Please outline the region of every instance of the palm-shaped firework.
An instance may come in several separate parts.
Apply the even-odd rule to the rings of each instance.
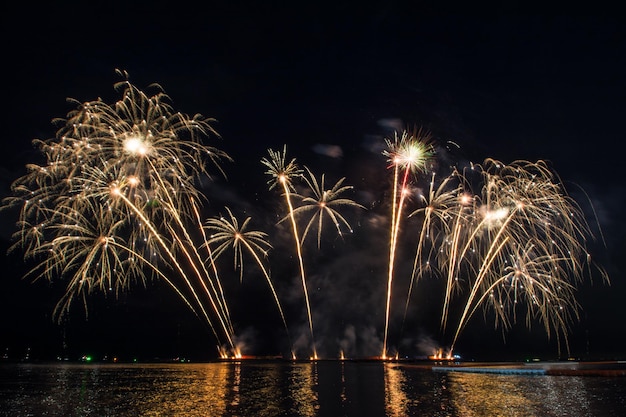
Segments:
[[[309,299],[301,244],[292,202],[291,197],[295,189],[293,184],[293,180],[302,176],[302,171],[296,163],[295,158],[287,162],[285,145],[282,152],[278,152],[271,149],[268,150],[269,158],[262,158],[261,163],[267,168],[265,173],[270,176],[268,183],[270,191],[278,186],[282,188],[289,211],[288,215],[291,222],[292,230],[296,246],[296,251],[299,262],[300,273],[303,289],[312,344],[312,355],[313,359],[317,359],[317,351],[315,343],[311,310]]]
[[[268,168],[266,173],[272,177],[268,182],[271,189],[281,184],[283,189],[289,212],[280,222],[290,219],[298,257],[309,322],[310,333],[313,341],[313,358],[318,359],[313,334],[313,327],[311,311],[308,295],[302,251],[302,246],[309,233],[317,227],[317,239],[318,249],[321,245],[321,239],[325,217],[331,220],[339,236],[343,234],[341,227],[345,226],[347,230],[352,231],[350,224],[337,209],[347,207],[365,208],[351,199],[341,197],[344,193],[352,189],[352,186],[344,185],[345,178],[341,178],[329,189],[325,189],[325,177],[324,173],[319,181],[309,168],[305,167],[305,176],[293,159],[287,163],[285,146],[282,153],[269,149],[269,158],[263,158],[261,162]],[[295,178],[304,179],[309,191],[305,193],[296,193],[293,182]],[[296,218],[306,215],[310,215],[303,233],[299,234]],[[293,196],[302,204],[294,208],[292,200]]]
[[[218,246],[213,248],[213,256],[216,259],[231,246],[234,252],[234,268],[240,270],[240,281],[243,281],[243,249],[246,249],[255,259],[265,273],[266,270],[259,257],[266,258],[271,245],[267,240],[267,235],[265,232],[248,230],[248,226],[250,222],[251,218],[247,217],[241,225],[230,209],[231,208],[225,207],[228,217],[221,216],[216,218],[207,219],[205,222],[205,229],[210,232],[208,244]]]
[[[285,318],[277,293],[271,280],[269,271],[261,259],[266,257],[271,245],[267,240],[267,234],[261,231],[249,230],[248,228],[251,218],[247,217],[241,225],[230,209],[225,207],[228,217],[221,216],[217,218],[207,219],[204,227],[210,234],[208,241],[208,245],[215,245],[213,252],[215,260],[228,249],[232,248],[234,255],[234,267],[240,271],[240,281],[243,280],[244,260],[244,253],[248,253],[252,256],[264,275],[272,293],[276,303],[282,320],[286,330],[288,330]]]
[[[297,217],[302,215],[309,214],[310,218],[304,231],[301,238],[301,244],[303,244],[309,232],[317,227],[317,241],[318,249],[321,245],[321,239],[325,217],[328,218],[333,224],[339,236],[343,236],[342,225],[351,233],[352,229],[349,223],[337,209],[345,207],[365,208],[351,199],[340,197],[346,192],[353,189],[353,186],[343,185],[345,177],[336,182],[330,189],[325,189],[325,176],[323,173],[319,182],[313,173],[306,166],[304,179],[307,184],[312,195],[295,194],[301,199],[301,205],[293,210],[293,214]]]

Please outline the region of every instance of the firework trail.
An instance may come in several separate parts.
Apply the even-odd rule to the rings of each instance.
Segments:
[[[18,231],[14,235],[16,242],[10,249],[23,248],[25,257],[36,265],[28,274],[51,281],[60,278],[67,278],[66,292],[55,308],[55,314],[59,319],[68,312],[74,300],[80,298],[86,303],[87,295],[96,290],[117,292],[128,289],[136,282],[146,283],[152,276],[165,280],[194,312],[203,318],[215,335],[221,353],[239,355],[225,297],[215,269],[213,276],[208,272],[193,240],[199,236],[205,241],[199,211],[203,197],[197,187],[198,181],[211,177],[205,166],[208,160],[223,174],[220,162],[231,158],[221,150],[202,143],[202,138],[217,134],[211,126],[212,120],[197,114],[191,117],[174,111],[167,95],[159,88],[156,94],[149,96],[129,82],[127,73],[119,71],[126,79],[114,86],[122,92],[122,98],[113,105],[98,100],[82,103],[71,100],[76,106],[66,118],[54,120],[62,125],[53,139],[32,141],[46,159],[45,165],[29,164],[25,175],[12,183],[12,195],[3,200],[3,208],[19,207]],[[175,272],[176,278],[162,272],[163,268]]]
[[[271,177],[268,181],[269,189],[271,190],[278,186],[282,188],[289,211],[288,214],[291,221],[292,230],[294,237],[299,265],[301,280],[304,294],[313,353],[312,358],[318,360],[313,328],[313,323],[309,299],[300,239],[294,214],[294,210],[290,195],[295,191],[293,180],[302,176],[302,171],[293,159],[287,163],[286,156],[286,144],[281,152],[283,153],[268,149],[269,158],[262,158],[260,162],[268,168],[265,173]]]
[[[328,218],[333,224],[338,235],[343,237],[342,225],[352,234],[352,229],[348,221],[338,210],[343,207],[366,208],[350,199],[341,196],[346,192],[352,190],[352,186],[344,185],[345,177],[340,179],[329,189],[325,189],[325,174],[321,176],[319,181],[306,165],[303,171],[299,169],[295,163],[295,159],[288,164],[285,163],[286,147],[282,153],[269,150],[270,159],[262,159],[263,164],[269,169],[266,173],[273,177],[269,182],[270,189],[280,183],[283,188],[289,210],[288,214],[277,223],[280,223],[289,219],[292,225],[300,266],[302,281],[306,299],[308,300],[302,252],[302,247],[307,237],[312,230],[317,229],[317,245],[319,250],[321,243],[321,238],[324,228],[324,219]],[[296,192],[291,178],[299,178],[304,180],[308,188],[301,193]],[[305,215],[309,216],[304,231],[301,236],[298,231],[296,219]],[[310,304],[307,300],[307,309],[311,334],[313,339],[313,328]],[[300,205],[294,208],[292,198],[299,200]],[[318,358],[313,341],[313,359]]]
[[[384,338],[381,359],[387,359],[387,345],[392,285],[394,274],[394,265],[400,222],[405,200],[408,193],[407,187],[410,174],[424,169],[426,163],[432,155],[432,147],[430,143],[430,135],[420,130],[415,134],[404,131],[399,137],[396,131],[393,140],[386,139],[387,148],[382,154],[388,158],[389,166],[394,168],[392,206],[391,230],[390,234],[386,308]],[[401,182],[398,180],[402,176]]]
[[[288,336],[289,337],[288,327],[286,321],[279,299],[271,279],[267,268],[262,261],[261,257],[266,258],[271,245],[267,240],[267,234],[260,231],[247,230],[251,218],[247,217],[240,226],[238,221],[227,206],[228,219],[222,216],[218,218],[207,219],[204,228],[211,233],[207,245],[217,245],[213,252],[215,260],[230,247],[234,250],[234,267],[240,271],[240,283],[243,279],[244,249],[252,256],[260,268],[269,286],[275,301]]]
[[[418,195],[418,203],[422,206],[411,213],[407,217],[419,217],[421,222],[419,237],[413,264],[413,268],[406,302],[403,322],[406,317],[414,285],[424,274],[433,272],[430,260],[436,256],[436,247],[429,243],[438,241],[443,236],[450,236],[450,241],[454,243],[459,239],[464,211],[467,206],[472,200],[470,195],[464,192],[463,179],[455,170],[452,174],[437,182],[436,172],[432,172],[427,191]],[[451,290],[453,282],[453,276],[447,275],[447,288]],[[446,310],[450,299],[446,298],[444,302],[444,310]],[[442,315],[442,327],[445,327],[445,315]],[[455,268],[447,268],[451,271]]]

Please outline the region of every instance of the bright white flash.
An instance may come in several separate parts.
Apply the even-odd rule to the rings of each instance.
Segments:
[[[124,142],[124,147],[125,151],[131,154],[142,155],[146,154],[148,149],[144,141],[140,138],[135,136],[127,138]]]
[[[508,210],[505,208],[498,208],[500,209],[492,210],[488,210],[484,212],[484,217],[486,221],[491,222],[502,220],[508,215]]]

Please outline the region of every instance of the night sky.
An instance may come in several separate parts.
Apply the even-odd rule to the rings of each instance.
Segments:
[[[251,218],[256,228],[267,232],[275,249],[269,255],[275,284],[287,307],[287,320],[295,338],[306,329],[300,286],[288,234],[275,223],[286,213],[280,194],[267,188],[261,158],[287,144],[288,156],[335,181],[342,177],[355,188],[351,197],[381,219],[388,215],[383,204],[390,180],[384,155],[370,151],[393,126],[425,127],[440,144],[452,141],[460,146],[449,157],[459,161],[479,162],[488,157],[505,161],[547,159],[593,222],[595,217],[585,198],[591,199],[607,246],[591,241],[590,246],[611,277],[610,287],[597,280],[580,286],[581,318],[571,331],[572,356],[593,359],[626,359],[626,285],[623,278],[626,228],[622,216],[626,196],[622,170],[626,84],[626,20],[618,11],[521,6],[526,2],[493,2],[478,9],[435,6],[436,2],[295,2],[285,7],[227,2],[199,6],[182,2],[90,2],[37,5],[21,2],[7,6],[2,14],[3,92],[3,155],[0,172],[2,198],[28,162],[39,161],[31,140],[53,138],[57,129],[50,121],[73,109],[66,98],[88,101],[101,97],[110,104],[120,98],[112,85],[121,80],[114,69],[128,70],[131,82],[143,89],[156,82],[163,87],[177,111],[216,118],[215,128],[222,137],[212,144],[226,151],[235,161],[224,165],[228,179],[218,178],[207,189],[206,217],[220,215],[226,205]],[[19,252],[5,256],[15,220],[9,212],[1,214],[0,349],[13,360],[26,356],[43,361],[61,356],[151,360],[184,357],[202,361],[216,356],[215,341],[207,327],[162,283],[155,282],[115,298],[96,294],[88,300],[88,315],[78,300],[62,325],[52,321],[52,312],[63,287],[20,279],[27,269]],[[384,296],[388,237],[364,227],[368,214],[354,210],[348,214],[356,233],[343,240],[329,236],[319,251],[307,248],[314,320],[320,353],[336,357],[339,344],[358,340],[355,355],[378,355],[384,324]],[[241,286],[230,262],[223,262],[236,324],[251,354],[279,354],[284,331],[269,291],[259,271],[250,266]],[[510,359],[557,356],[555,340],[548,340],[538,324],[529,331],[521,322],[504,338],[478,314],[464,332],[457,348],[464,357]],[[415,356],[428,339],[437,339],[437,306],[428,305],[429,294],[422,295],[398,345]]]

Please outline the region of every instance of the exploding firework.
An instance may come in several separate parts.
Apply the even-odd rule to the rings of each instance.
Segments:
[[[302,281],[305,297],[311,337],[313,341],[313,360],[318,358],[313,335],[313,327],[311,309],[308,295],[302,251],[302,246],[311,231],[317,229],[317,247],[321,247],[321,238],[324,228],[324,219],[330,220],[333,224],[338,235],[343,236],[342,226],[352,234],[352,229],[348,221],[338,210],[343,207],[364,208],[363,206],[348,198],[341,196],[346,192],[353,189],[352,185],[344,185],[345,177],[336,182],[330,189],[325,189],[325,174],[322,175],[319,181],[309,168],[305,166],[304,171],[298,168],[294,159],[286,164],[286,146],[281,153],[269,150],[270,159],[264,158],[261,162],[269,169],[265,172],[272,177],[268,183],[271,189],[280,184],[283,189],[289,212],[279,223],[290,219],[294,238],[296,242],[296,251],[298,256]],[[307,186],[306,190],[300,193],[296,192],[293,180],[302,178]],[[297,219],[308,215],[306,226],[301,236],[298,231]],[[299,201],[299,205],[294,207],[293,200]]]
[[[431,181],[428,194],[419,198],[424,206],[411,214],[424,216],[415,258],[413,281],[427,273],[444,279],[444,300],[442,308],[441,325],[444,335],[449,320],[450,304],[457,300],[462,308],[451,342],[451,353],[464,327],[475,312],[481,308],[486,312],[492,312],[496,326],[506,330],[524,313],[527,327],[535,320],[542,324],[548,336],[556,335],[560,352],[563,340],[568,351],[568,327],[578,316],[578,304],[575,298],[576,286],[591,267],[591,257],[584,243],[593,235],[580,207],[567,193],[556,175],[545,162],[515,161],[508,165],[488,158],[482,165],[472,165],[470,169],[453,173],[436,184],[434,173]],[[471,189],[477,187],[480,191],[474,195]],[[606,274],[598,268],[604,279],[608,282]]]
[[[281,187],[283,191],[288,208],[288,215],[291,223],[299,265],[301,281],[304,295],[312,346],[312,355],[313,359],[318,359],[314,335],[311,308],[309,299],[301,244],[293,207],[291,196],[295,189],[293,181],[302,176],[302,171],[296,163],[295,158],[287,163],[286,154],[286,144],[282,152],[278,152],[271,149],[268,150],[269,158],[262,158],[260,162],[268,168],[265,173],[271,177],[268,181],[270,191],[276,187]]]
[[[287,333],[288,335],[288,329],[284,313],[277,294],[271,279],[269,270],[262,260],[262,258],[266,258],[271,245],[267,240],[267,233],[259,231],[248,230],[248,226],[250,222],[251,218],[247,217],[241,225],[228,207],[225,207],[229,217],[223,217],[207,219],[204,228],[211,233],[208,240],[208,245],[217,245],[212,253],[215,260],[230,247],[234,253],[234,267],[240,271],[240,281],[243,281],[244,257],[244,250],[252,256],[264,275],[272,293]]]
[[[387,149],[383,152],[394,171],[393,182],[391,228],[390,234],[386,308],[384,337],[381,358],[387,359],[387,346],[392,286],[394,275],[394,265],[401,219],[405,201],[409,192],[408,185],[411,179],[410,174],[424,170],[426,163],[432,155],[432,147],[430,143],[430,135],[419,130],[415,135],[404,130],[399,137],[396,131],[393,140],[386,139]]]
[[[3,207],[19,207],[18,230],[15,234],[16,242],[11,249],[22,248],[26,258],[35,264],[29,275],[50,280],[63,279],[67,281],[65,294],[56,306],[55,313],[59,319],[68,312],[75,299],[84,299],[94,291],[120,291],[129,289],[134,283],[157,277],[167,282],[193,311],[209,325],[218,341],[220,352],[240,355],[233,340],[234,332],[224,294],[216,272],[211,274],[197,248],[202,247],[195,240],[206,243],[199,212],[203,197],[198,188],[199,182],[210,178],[206,162],[210,162],[221,172],[220,162],[231,158],[221,150],[202,143],[203,138],[217,135],[211,126],[213,120],[197,115],[192,117],[173,111],[167,95],[159,88],[156,94],[148,95],[130,83],[127,74],[119,72],[126,79],[114,86],[122,92],[122,98],[112,106],[100,100],[82,103],[72,101],[77,106],[65,118],[56,120],[62,125],[54,139],[33,141],[47,161],[44,165],[29,164],[25,175],[12,183],[12,195],[3,201]]]
[[[324,227],[324,219],[327,218],[333,223],[338,236],[343,236],[342,224],[350,234],[352,229],[349,223],[345,218],[337,209],[344,207],[351,207],[364,209],[365,207],[348,198],[341,197],[341,195],[354,188],[352,186],[344,185],[345,177],[336,182],[330,189],[325,189],[325,176],[323,173],[319,182],[315,176],[307,167],[304,167],[306,172],[304,179],[307,185],[311,195],[299,194],[295,194],[301,201],[301,205],[293,210],[294,216],[304,216],[306,213],[310,215],[307,225],[302,235],[301,244],[303,244],[310,230],[317,229],[317,243],[318,249],[321,245],[321,238]]]

